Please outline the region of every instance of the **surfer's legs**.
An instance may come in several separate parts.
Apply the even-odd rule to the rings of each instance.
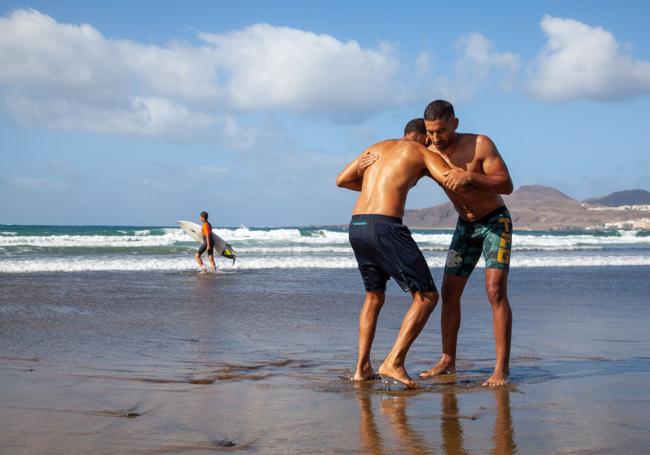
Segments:
[[[439,361],[430,369],[420,374],[421,377],[429,377],[444,374],[453,374],[456,372],[455,368],[457,344],[457,339],[461,321],[461,297],[469,277],[458,276],[445,273],[443,278],[442,291],[441,329],[442,343],[442,355]]]
[[[208,257],[210,264],[216,274],[216,266],[215,261],[213,255],[214,254],[209,254]]]
[[[487,295],[492,309],[493,326],[493,330],[495,342],[496,360],[493,374],[487,379],[483,385],[488,386],[497,386],[505,384],[508,380],[512,324],[512,314],[507,294],[507,284],[508,272],[504,270],[492,268],[486,268],[485,273],[485,283]]]
[[[413,303],[404,318],[397,338],[393,347],[381,366],[378,371],[380,375],[389,377],[401,382],[410,388],[415,388],[416,384],[408,375],[404,367],[405,358],[410,347],[417,337],[426,323],[438,300],[438,293],[434,291],[429,291],[425,292],[412,292],[413,296]]]
[[[204,272],[205,268],[203,261],[201,257],[204,252],[205,252],[207,248],[207,244],[205,242],[201,244],[196,253],[195,256],[196,261],[200,268],[201,268]]]
[[[201,254],[197,252],[196,254],[195,252],[195,258],[197,263],[202,270],[206,268],[205,267],[203,261],[201,257]]]
[[[370,360],[370,356],[371,348],[374,338],[378,317],[385,300],[385,291],[367,291],[364,304],[359,316],[359,338],[358,343],[359,355],[356,370],[353,379],[357,381],[372,379],[373,372]]]

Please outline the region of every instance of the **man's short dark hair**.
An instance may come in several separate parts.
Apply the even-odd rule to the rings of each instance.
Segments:
[[[417,118],[409,121],[406,125],[404,129],[404,133],[405,137],[408,133],[414,132],[418,134],[426,134],[426,129],[423,118]]]
[[[208,218],[208,212],[204,211],[203,210],[200,214],[200,216],[207,220]]]
[[[435,120],[453,118],[455,117],[455,114],[453,106],[450,102],[443,100],[436,100],[430,103],[429,103],[424,112],[424,120]]]

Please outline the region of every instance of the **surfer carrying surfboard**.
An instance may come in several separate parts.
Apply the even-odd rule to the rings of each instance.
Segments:
[[[209,261],[214,272],[216,273],[216,265],[214,259],[214,244],[212,238],[212,226],[208,220],[208,213],[204,211],[200,213],[200,219],[202,223],[202,227],[201,230],[203,241],[197,251],[195,256],[198,264],[201,269],[201,273],[206,273],[206,269],[202,258],[202,254],[207,251]]]
[[[354,208],[349,230],[350,241],[356,257],[366,292],[364,305],[359,318],[359,358],[353,379],[358,381],[369,380],[375,376],[370,361],[370,351],[374,336],[379,313],[384,303],[387,280],[392,277],[404,291],[410,291],[413,297],[413,303],[403,319],[399,334],[390,352],[378,370],[380,375],[401,382],[409,388],[415,388],[416,384],[409,376],[404,365],[408,350],[426,323],[438,300],[438,293],[426,261],[406,226],[401,223],[408,191],[425,175],[430,175],[439,183],[444,182],[444,175],[450,168],[440,155],[429,152],[425,146],[427,137],[424,120],[420,118],[409,121],[401,139],[383,141],[373,145],[347,166],[337,178],[337,186],[361,192]],[[364,160],[369,155],[376,155],[376,161],[362,173]]]

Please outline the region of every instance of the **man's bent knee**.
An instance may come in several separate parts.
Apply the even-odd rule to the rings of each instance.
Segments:
[[[489,302],[493,305],[498,305],[502,304],[507,303],[507,286],[501,283],[486,283],[486,291]]]
[[[433,311],[437,303],[439,298],[439,294],[434,291],[427,291],[423,292],[416,292],[415,295],[417,299],[418,299],[426,306],[429,311]]]
[[[461,302],[460,295],[459,297],[456,293],[450,294],[452,293],[445,293],[443,289],[442,296],[442,305],[448,307],[460,306],[460,300]]]
[[[455,307],[460,305],[461,297],[461,293],[459,293],[455,290],[450,290],[444,286],[441,292],[442,301],[442,305],[446,307]]]

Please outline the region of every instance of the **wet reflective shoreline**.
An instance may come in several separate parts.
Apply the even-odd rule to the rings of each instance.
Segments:
[[[464,302],[458,374],[421,382],[422,390],[406,391],[376,381],[358,384],[348,379],[355,360],[356,320],[361,298],[357,276],[346,271],[293,271],[290,275],[271,270],[200,278],[193,274],[142,273],[60,274],[0,276],[0,446],[6,454],[61,453],[217,453],[224,450],[248,453],[403,453],[407,454],[520,453],[643,453],[650,442],[647,383],[650,373],[648,322],[649,268],[619,268],[592,270],[516,270],[511,274],[511,296],[515,318],[511,385],[494,391],[479,387],[493,361],[489,312],[480,277],[470,282]],[[391,288],[380,320],[372,359],[376,366],[392,343],[408,299],[400,292]],[[406,362],[412,376],[429,367],[439,351],[438,307]]]

